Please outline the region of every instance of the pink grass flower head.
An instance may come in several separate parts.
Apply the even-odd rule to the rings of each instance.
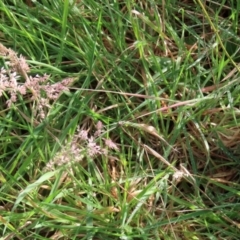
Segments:
[[[97,156],[95,155],[101,154],[103,153],[101,147],[95,142],[93,137],[90,137],[88,140],[87,149],[87,153],[88,153],[90,157]]]
[[[88,131],[87,130],[83,130],[78,127],[77,131],[76,138],[82,141],[87,141],[88,139]]]
[[[119,151],[119,149],[115,143],[109,138],[107,139],[105,139],[105,145],[111,149],[118,151]]]
[[[98,121],[96,125],[96,130],[94,134],[94,137],[99,137],[103,131],[103,125],[101,121]]]

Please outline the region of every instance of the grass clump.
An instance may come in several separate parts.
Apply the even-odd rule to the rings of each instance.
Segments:
[[[240,136],[239,119],[239,15],[240,5],[233,1],[214,2],[190,1],[115,1],[23,1],[1,1],[0,52],[1,71],[0,76],[0,141],[1,172],[0,219],[1,239],[192,239],[239,239],[240,230],[239,203],[240,188],[239,177]]]

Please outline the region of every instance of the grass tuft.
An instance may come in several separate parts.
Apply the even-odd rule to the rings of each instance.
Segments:
[[[239,60],[239,18],[240,4],[235,1],[133,1],[95,1],[91,0],[41,1],[0,1],[1,22],[0,29],[0,115],[0,232],[3,240],[14,239],[88,239],[119,239],[123,240],[138,239],[219,239],[238,240],[240,233],[240,194],[239,169],[240,161]]]

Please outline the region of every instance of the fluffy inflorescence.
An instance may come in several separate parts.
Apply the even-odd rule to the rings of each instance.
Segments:
[[[89,135],[89,131],[78,128],[71,142],[62,147],[61,151],[55,155],[55,157],[46,165],[46,170],[53,170],[58,167],[69,164],[74,163],[78,163],[82,161],[85,155],[92,159],[100,155],[107,155],[110,148],[114,150],[119,151],[119,149],[115,143],[109,138],[105,139],[106,138],[101,137],[104,128],[103,124],[99,121],[96,125],[96,130],[93,135]],[[101,141],[101,145],[97,142]]]
[[[18,96],[22,95],[30,94],[30,100],[37,101],[36,113],[41,119],[45,118],[46,113],[43,108],[49,107],[49,101],[58,99],[62,92],[68,90],[68,86],[72,83],[73,79],[69,78],[64,79],[58,83],[50,84],[49,81],[50,76],[45,74],[43,76],[35,75],[37,76],[32,76],[29,74],[30,68],[26,60],[23,56],[18,57],[16,53],[11,49],[6,48],[4,45],[0,44],[0,55],[6,59],[5,64],[7,65],[7,69],[2,67],[0,70],[0,96],[2,96],[5,92],[8,99],[6,102],[7,106],[9,107],[18,100]]]

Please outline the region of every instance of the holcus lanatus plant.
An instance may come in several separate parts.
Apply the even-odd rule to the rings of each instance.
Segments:
[[[6,67],[1,67],[0,72],[0,97],[4,95],[9,99],[6,101],[7,107],[11,107],[12,104],[17,102],[18,98],[18,94],[23,96],[30,92],[30,99],[37,102],[35,114],[38,118],[43,119],[45,118],[46,112],[44,109],[49,107],[49,101],[58,99],[62,92],[68,90],[68,86],[73,82],[73,78],[66,78],[59,82],[51,84],[49,81],[50,76],[45,74],[42,76],[37,75],[33,76],[30,75],[30,67],[26,60],[23,56],[18,57],[16,52],[11,49],[6,48],[5,46],[0,43],[0,55],[4,58]]]

